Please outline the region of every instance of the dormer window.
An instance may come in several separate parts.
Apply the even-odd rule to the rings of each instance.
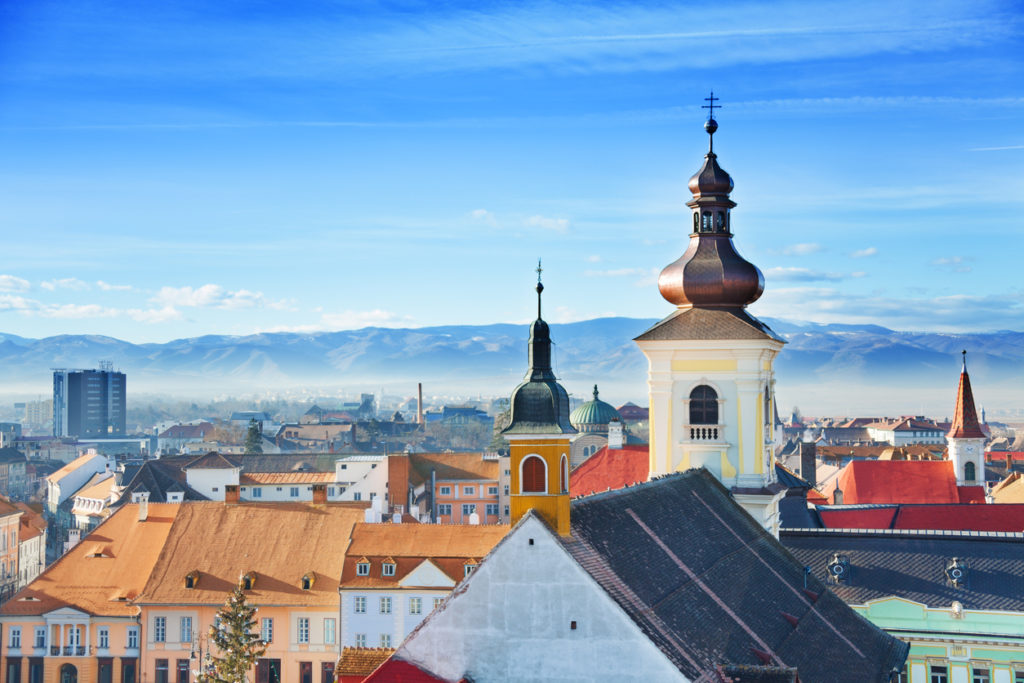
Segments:
[[[301,588],[306,591],[311,590],[313,585],[315,581],[315,572],[308,572],[301,578]]]
[[[479,561],[474,558],[469,558],[464,564],[464,577],[468,577],[479,565]]]
[[[254,572],[248,572],[242,576],[240,580],[240,585],[243,590],[253,590],[255,583],[256,576]]]
[[[185,580],[185,589],[193,589],[197,588],[198,584],[199,576],[199,572],[195,570],[186,575]]]
[[[369,576],[370,570],[370,562],[364,558],[356,563],[356,572],[357,576]]]
[[[395,575],[396,565],[394,560],[389,559],[384,561],[382,565],[382,576],[391,577]]]

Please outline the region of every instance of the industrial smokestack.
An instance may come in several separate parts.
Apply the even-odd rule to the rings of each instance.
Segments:
[[[424,421],[423,412],[423,398],[422,383],[418,383],[418,392],[417,415],[417,423],[422,425]]]

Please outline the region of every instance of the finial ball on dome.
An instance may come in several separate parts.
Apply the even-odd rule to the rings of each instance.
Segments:
[[[713,134],[717,131],[718,127],[717,122],[712,118],[710,118],[705,122],[704,127],[708,134]]]

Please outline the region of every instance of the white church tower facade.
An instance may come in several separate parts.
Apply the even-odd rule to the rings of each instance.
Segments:
[[[710,117],[705,126],[711,141],[702,167],[688,182],[694,198],[686,204],[692,211],[692,228],[686,253],[663,270],[658,281],[662,296],[677,307],[674,312],[635,339],[649,363],[650,476],[655,476],[701,466],[709,470],[732,492],[735,499],[769,531],[778,536],[778,502],[785,490],[776,481],[774,455],[774,359],[786,342],[745,309],[763,293],[764,281],[761,272],[737,253],[732,241],[732,179],[718,164],[712,145],[717,123]]]
[[[984,485],[985,480],[984,459],[984,448],[986,437],[979,422],[969,376],[966,367],[966,351],[963,351],[963,362],[953,419],[947,437],[947,449],[948,459],[952,462],[958,486]]]

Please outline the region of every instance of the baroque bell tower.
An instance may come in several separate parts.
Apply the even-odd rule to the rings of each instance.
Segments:
[[[541,297],[544,287],[541,281],[541,267],[538,261],[537,302],[538,317],[530,326],[528,370],[523,382],[516,387],[511,397],[510,424],[501,432],[510,445],[510,515],[512,525],[517,523],[532,508],[560,535],[570,535],[569,463],[570,441],[578,433],[569,420],[569,401],[567,392],[557,381],[551,363],[551,340],[549,326],[541,317]]]
[[[986,438],[979,422],[970,381],[966,366],[966,349],[962,353],[963,361],[953,419],[947,437],[947,452],[956,474],[957,484],[961,486],[984,485],[984,446]]]
[[[774,381],[773,361],[786,342],[745,309],[763,293],[764,280],[760,270],[737,253],[732,238],[733,180],[721,167],[713,150],[713,137],[719,126],[713,117],[716,99],[712,93],[705,108],[712,110],[704,127],[709,136],[709,147],[701,167],[689,181],[692,227],[684,255],[663,269],[658,282],[661,294],[676,310],[635,339],[649,363],[650,440],[650,471],[652,476],[705,466],[732,492],[735,499],[767,529],[778,536],[778,500],[783,494],[775,476],[773,445]]]

